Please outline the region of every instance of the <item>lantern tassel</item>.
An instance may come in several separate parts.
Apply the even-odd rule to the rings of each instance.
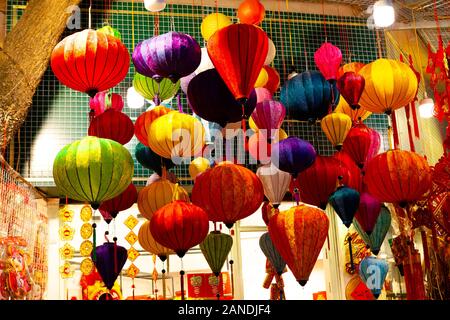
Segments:
[[[180,270],[180,280],[181,296],[181,300],[185,300],[184,285],[184,275],[186,273],[182,270]]]
[[[162,282],[163,296],[164,301],[166,298],[166,280],[165,275],[166,271],[163,266],[162,272],[161,270],[162,276]]]
[[[218,291],[216,295],[217,300],[220,300],[220,289],[222,284],[221,281],[221,276],[220,272],[218,276],[217,274],[218,287]]]
[[[242,103],[242,118],[241,122],[243,137],[243,141],[244,153],[247,149],[246,132],[246,127],[245,114],[244,103]]]
[[[132,278],[132,295],[134,301],[135,299],[135,287],[134,278]]]
[[[94,223],[92,224],[93,232],[93,250],[92,259],[94,263],[97,261],[96,256],[96,223]]]
[[[117,273],[118,273],[118,264],[117,247],[117,237],[115,237],[113,238],[114,244],[114,272]]]

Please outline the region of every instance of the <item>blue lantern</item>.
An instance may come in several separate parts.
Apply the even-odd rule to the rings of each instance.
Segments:
[[[351,188],[344,186],[339,186],[335,192],[329,197],[329,202],[340,218],[345,226],[349,228],[352,223],[353,218],[359,207],[360,200],[360,196],[359,192]]]
[[[370,289],[375,298],[378,298],[381,293],[382,288],[388,271],[388,266],[387,262],[383,259],[378,259],[372,256],[367,256],[360,262],[359,269],[359,275],[368,288]]]

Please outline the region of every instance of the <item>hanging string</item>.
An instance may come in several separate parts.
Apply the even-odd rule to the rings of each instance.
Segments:
[[[325,42],[327,42],[327,33],[326,18],[324,4],[324,0],[322,0],[322,14],[323,18],[324,30]]]
[[[97,261],[96,250],[96,228],[97,226],[95,222],[92,224],[93,232],[93,248],[92,259],[94,263]],[[95,214],[94,215],[95,217]]]
[[[232,255],[232,253],[230,253],[230,260],[229,260],[231,276],[230,278],[231,282],[232,295],[233,299],[235,295],[234,282],[234,269],[233,264],[234,266],[234,261]],[[232,237],[234,236],[234,230],[232,229],[230,229],[229,232]]]
[[[278,0],[277,4],[278,6],[278,15],[279,29],[281,44],[281,53],[283,72],[283,77],[286,77],[287,74],[286,69],[285,59],[284,50],[284,42],[282,28],[282,23],[281,14],[280,1],[282,1],[283,0]]]
[[[118,264],[117,247],[117,237],[115,237],[113,238],[114,244],[114,272],[117,273],[118,273]]]
[[[166,297],[166,282],[165,275],[166,271],[164,266],[165,262],[163,260],[163,269],[161,270],[162,276],[162,280],[163,294],[163,298],[165,301]]]
[[[92,4],[92,0],[90,0],[90,3],[88,11],[88,16],[89,14],[88,21],[88,29],[91,29],[92,23],[91,23],[92,21],[91,16]]]
[[[131,3],[131,14],[132,32],[132,48],[136,47],[135,46],[135,20],[134,13],[135,15],[134,8],[134,1],[136,0],[132,0]]]
[[[288,21],[287,21],[289,37],[290,47],[291,65],[292,68],[295,69],[294,59],[293,57],[293,53],[292,38],[290,21],[289,14],[290,13],[289,6],[289,0],[287,0],[285,1],[286,5],[286,13],[288,16]],[[294,71],[293,69],[292,71]]]
[[[183,269],[184,269],[183,264],[183,260],[181,257],[181,269],[179,275],[180,273],[180,280],[181,296],[181,300],[185,300],[184,283],[184,277],[185,273]]]

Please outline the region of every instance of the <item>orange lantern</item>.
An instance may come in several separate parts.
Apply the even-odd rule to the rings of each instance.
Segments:
[[[265,7],[261,4],[259,0],[244,0],[238,7],[237,15],[239,19],[240,23],[253,24],[257,25],[261,23],[264,18],[265,14]]]
[[[150,228],[150,221],[145,221],[140,228],[138,234],[138,239],[139,243],[143,249],[150,253],[158,256],[163,263],[167,258],[167,256],[174,253],[171,249],[167,248],[160,244],[156,241],[151,233]]]
[[[135,125],[135,129],[134,133],[138,140],[143,144],[148,147],[148,130],[152,122],[156,119],[170,112],[176,112],[169,108],[162,106],[158,106],[150,110],[145,112],[140,115],[136,120]]]

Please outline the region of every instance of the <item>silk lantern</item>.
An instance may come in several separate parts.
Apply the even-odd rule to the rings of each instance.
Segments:
[[[252,158],[259,161],[263,164],[268,164],[271,160],[271,155],[272,143],[276,143],[287,138],[286,132],[282,129],[278,129],[275,134],[272,138],[268,138],[267,134],[262,131],[258,131],[250,136],[248,143],[248,152]]]
[[[388,272],[389,268],[387,262],[383,259],[378,259],[372,256],[367,256],[360,262],[359,269],[359,274],[361,278],[366,285],[371,291],[373,295],[376,299],[380,296],[386,276]]]
[[[264,193],[274,207],[274,208],[278,208],[281,202],[282,202],[287,191],[291,180],[291,177],[289,173],[280,170],[272,164],[268,164],[258,168],[256,174],[261,181],[264,189]]]
[[[229,235],[222,233],[219,231],[211,231],[200,244],[200,249],[208,264],[215,276],[218,277],[225,262],[227,257],[231,250],[233,242],[233,238]]]
[[[217,31],[209,40],[207,46],[209,55],[215,67],[233,95],[236,100],[243,102],[248,99],[263,65],[268,51],[268,38],[265,32],[255,26],[247,24],[233,24]]]
[[[341,97],[337,106],[336,107],[335,112],[340,113],[347,114],[345,115],[351,116],[350,117],[354,123],[362,121],[368,118],[372,113],[361,107],[358,109],[352,109],[349,104],[345,101],[345,99]]]
[[[218,30],[224,27],[231,25],[232,23],[231,19],[225,15],[221,13],[211,13],[204,18],[201,24],[201,34],[205,41],[208,41],[211,36]]]
[[[156,153],[162,157],[170,159],[179,157],[180,158],[190,157],[200,153],[203,149],[204,143],[205,130],[200,121],[190,115],[177,112],[171,112],[156,119],[151,123],[148,138],[149,147]]]
[[[267,137],[271,138],[278,131],[276,130],[280,128],[285,116],[286,112],[285,108],[280,102],[273,100],[266,100],[257,104],[255,109],[252,113],[252,118],[259,130],[264,129],[267,133]]]
[[[132,138],[134,134],[134,125],[131,119],[125,114],[119,111],[113,109],[109,109],[100,115],[91,120],[88,131],[89,136],[96,136],[100,138],[104,138],[113,140],[118,142],[123,145],[129,142]]]
[[[268,80],[268,74],[267,72],[263,67],[260,71],[260,72],[254,85],[255,88],[263,87],[267,84]]]
[[[150,221],[150,229],[153,236],[156,241],[166,247],[172,249],[181,259],[189,249],[199,244],[204,240],[208,233],[208,216],[203,209],[193,204],[182,201],[175,201],[164,206],[157,211],[155,213]]]
[[[283,211],[275,215],[270,219],[268,228],[270,236],[275,246],[300,285],[304,286],[307,282],[326,239],[328,233],[329,221],[324,211],[316,207],[303,204],[301,204],[286,211]]]
[[[162,175],[163,168],[168,170],[172,168],[175,164],[169,159],[163,158],[158,155],[149,148],[141,143],[137,143],[135,150],[135,156],[137,161],[144,167],[151,170],[156,172],[158,175]]]
[[[389,150],[376,156],[368,162],[364,179],[370,193],[382,202],[388,202],[397,204],[403,207],[408,203],[414,202],[420,199],[431,187],[431,170],[426,160],[421,156],[413,152],[398,150]]]
[[[147,100],[151,100],[155,101],[155,104],[160,104],[156,102],[167,100],[171,98],[176,94],[180,87],[180,82],[173,83],[170,79],[163,79],[159,82],[149,77],[144,76],[138,73],[136,73],[133,78],[133,86],[138,93]]]
[[[146,146],[148,146],[148,131],[152,122],[156,119],[170,112],[176,112],[169,108],[162,106],[158,106],[143,113],[137,117],[135,124],[135,128],[134,133],[137,138],[140,142]]]
[[[54,47],[51,56],[51,67],[53,72],[60,82],[66,86],[77,91],[86,93],[92,98],[99,92],[107,90],[115,86],[125,78],[128,72],[130,61],[129,52],[123,43],[117,38],[98,31],[87,29],[73,34],[65,38]]]
[[[278,275],[281,275],[285,269],[286,265],[286,262],[285,262],[276,248],[268,232],[266,232],[260,237],[259,241],[259,245],[264,254],[270,262],[274,268]]]
[[[240,22],[244,24],[252,24],[257,25],[261,23],[264,18],[265,14],[265,7],[261,4],[259,0],[245,0],[240,3],[237,11],[237,15]]]
[[[272,145],[271,162],[281,170],[289,173],[295,177],[299,173],[311,166],[316,158],[316,152],[313,146],[307,141],[294,137],[288,137],[288,138]]]
[[[365,65],[364,63],[358,62],[352,62],[344,65],[339,68],[338,74],[337,78],[339,79],[344,73],[348,72],[352,72],[359,73],[359,72]]]
[[[267,227],[270,219],[275,211],[272,211],[274,208],[270,202],[268,201],[264,201],[262,206],[261,207],[261,215],[263,220],[266,225]]]
[[[210,161],[207,159],[202,157],[198,157],[191,161],[190,165],[189,166],[189,173],[192,179],[195,180],[196,176],[207,170],[210,166]]]
[[[329,84],[321,73],[316,71],[306,71],[293,77],[282,86],[280,96],[280,100],[287,110],[287,114],[293,119],[302,121],[319,120],[329,113],[330,105],[337,105],[340,96],[335,84]]]
[[[175,253],[171,249],[167,248],[160,244],[156,241],[151,233],[150,228],[150,221],[145,221],[139,229],[138,235],[138,239],[139,243],[143,249],[152,254],[157,255],[162,262],[166,260],[169,255]]]
[[[266,84],[264,86],[272,95],[276,93],[278,90],[280,86],[280,76],[278,72],[275,68],[265,65],[263,68],[265,69],[268,75],[268,80]]]
[[[361,192],[363,191],[363,178],[361,170],[355,162],[347,153],[343,152],[336,152],[332,157],[342,163],[341,167],[348,170],[349,179],[346,183],[345,181],[342,182],[352,188]]]
[[[326,80],[332,82],[336,81],[339,68],[342,61],[342,55],[341,50],[337,47],[328,42],[324,42],[321,46],[314,54],[314,60],[316,65]]]
[[[101,202],[111,199],[119,195],[128,187],[131,182],[134,170],[134,166],[132,158],[129,152],[120,144],[112,140],[89,136],[65,146],[56,156],[53,165],[53,176],[57,187],[61,194],[65,195],[72,199],[85,202],[89,202],[94,209],[98,208]]]
[[[378,59],[373,62],[368,64],[361,69],[358,73],[365,78],[365,88],[360,100],[360,105],[367,110],[376,113],[382,113],[391,114],[392,111],[403,107],[409,104],[415,98],[418,86],[418,81],[416,75],[408,65],[402,62],[390,59]]]
[[[93,261],[95,266],[99,273],[106,287],[111,290],[115,282],[127,260],[128,256],[127,250],[123,247],[111,242],[107,242],[102,245],[97,247],[91,255]]]
[[[368,192],[363,192],[360,196],[360,202],[358,210],[355,215],[355,219],[357,220],[363,231],[369,235],[371,234],[376,224],[379,215],[381,210],[381,203],[378,199],[374,197]]]
[[[360,75],[354,72],[347,72],[338,79],[337,83],[337,87],[340,93],[349,104],[352,109],[358,109],[359,105],[358,103],[362,94],[364,90],[365,84],[365,79]]]
[[[337,150],[341,150],[344,141],[348,133],[352,126],[352,121],[350,117],[345,114],[332,112],[334,113],[326,115],[321,121],[321,127],[325,134],[328,139]]]
[[[352,223],[352,221],[359,206],[360,200],[360,196],[359,192],[351,188],[344,186],[339,186],[333,194],[329,197],[329,202],[342,221],[345,226],[349,228]]]
[[[177,184],[175,184],[163,178],[141,189],[139,193],[137,202],[139,211],[146,219],[150,220],[155,212],[162,207],[176,200],[189,201],[189,196],[186,190]]]
[[[367,160],[378,152],[380,145],[380,137],[372,133],[372,129],[371,129],[362,123],[358,123],[352,127],[347,135],[346,139],[344,140],[343,147],[344,152],[348,154],[355,162],[362,169]]]
[[[264,193],[262,184],[258,177],[250,170],[241,166],[230,163],[223,162],[207,170],[197,177],[192,192],[192,202],[201,207],[208,213],[209,219],[214,222],[223,222],[230,229],[235,222],[248,216],[257,211],[263,201]]]
[[[89,104],[91,111],[93,111],[95,116],[98,116],[108,109],[113,109],[120,112],[124,106],[124,102],[122,96],[118,94],[104,91],[96,94],[94,97],[89,100]]]
[[[138,194],[135,186],[131,183],[128,188],[119,195],[109,200],[102,202],[99,209],[101,210],[108,211],[112,217],[112,218],[116,218],[117,214],[122,211],[126,210],[132,207],[134,203],[136,203],[138,196]]]

